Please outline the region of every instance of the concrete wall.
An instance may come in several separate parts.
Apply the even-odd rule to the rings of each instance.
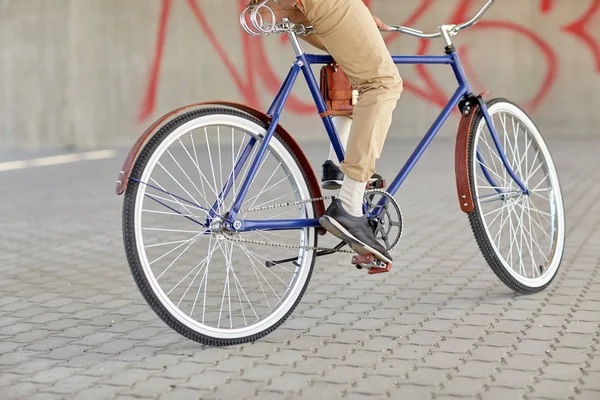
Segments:
[[[238,16],[243,0],[0,0],[0,148],[37,148],[60,147],[92,148],[116,145],[129,146],[153,119],[172,108],[196,101],[223,99],[247,102],[265,109],[294,58],[290,48],[282,37],[251,38],[240,30]],[[456,40],[475,91],[490,90],[492,95],[508,97],[525,106],[548,136],[598,135],[600,119],[600,0],[500,0],[480,25],[459,35]],[[420,69],[404,65],[401,70],[407,87],[396,112],[392,135],[414,136],[423,135],[456,85],[451,70],[437,66]],[[406,23],[431,31],[439,23],[465,18],[476,11],[483,0],[372,0],[371,9],[389,23]],[[284,123],[296,134],[323,137],[324,132],[316,116],[304,83],[300,80],[287,107]],[[442,47],[439,41],[426,43],[413,38],[387,35],[393,53],[415,54],[419,52],[438,55]],[[442,134],[449,135],[455,131],[456,121],[454,116]]]

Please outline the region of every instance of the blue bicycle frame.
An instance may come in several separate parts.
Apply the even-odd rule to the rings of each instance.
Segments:
[[[277,126],[285,104],[298,76],[302,73],[307,83],[319,113],[323,115],[327,110],[319,85],[311,68],[312,65],[333,63],[333,57],[325,55],[314,55],[300,52],[267,112],[273,118],[262,141],[254,140],[249,143],[237,161],[235,170],[239,171],[246,162],[253,146],[260,142],[260,146],[251,164],[249,170],[230,211],[228,221],[231,228],[239,232],[255,230],[287,230],[321,226],[318,219],[253,220],[236,220],[237,216],[250,186],[257,173],[266,151]],[[458,106],[462,99],[473,94],[460,62],[459,55],[452,49],[441,56],[392,56],[394,63],[400,65],[435,64],[451,66],[458,83],[458,87],[446,105],[386,191],[393,196],[397,191],[448,118],[454,108]],[[507,160],[485,102],[478,98],[481,111],[502,161],[509,174],[524,193],[528,195],[528,190],[516,175]],[[344,151],[331,116],[326,114],[322,119],[330,141],[340,162],[344,161]],[[232,185],[232,177],[230,176],[211,210],[210,215],[215,216],[220,201],[226,197]],[[484,174],[492,186],[498,188],[498,186],[486,169],[478,152],[478,158],[483,167]],[[500,189],[495,189],[500,193]]]

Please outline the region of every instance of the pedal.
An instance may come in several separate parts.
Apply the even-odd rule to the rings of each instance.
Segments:
[[[376,181],[372,182],[367,182],[366,189],[367,190],[378,189],[382,189],[386,188],[387,185],[385,179],[377,179]]]
[[[392,263],[386,263],[382,261],[375,258],[373,254],[357,254],[352,257],[351,263],[359,269],[367,269],[369,274],[376,274],[388,272],[391,270]]]

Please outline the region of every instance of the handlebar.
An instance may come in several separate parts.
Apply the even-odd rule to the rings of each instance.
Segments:
[[[293,32],[297,34],[305,35],[312,32],[313,27],[296,24],[286,20],[281,23],[276,23],[276,17],[274,11],[266,5],[271,0],[255,0],[243,10],[240,16],[240,23],[246,32],[251,35],[255,36],[263,34],[269,34],[289,32]],[[468,28],[476,24],[489,10],[496,0],[488,0],[482,8],[471,20],[458,25],[445,25],[441,27],[440,31],[433,33],[426,33],[417,29],[396,25],[389,26],[395,31],[411,35],[419,38],[432,39],[440,37],[444,35],[447,41],[451,40],[447,37],[455,35],[460,31]],[[260,11],[270,16],[271,21],[265,21]],[[248,16],[254,29],[250,27],[246,20]]]
[[[461,30],[469,28],[474,25],[484,16],[494,3],[497,0],[488,0],[487,2],[477,14],[470,20],[461,24],[452,26],[452,27],[447,33],[451,35],[455,35]],[[425,33],[422,31],[413,28],[396,25],[390,26],[392,30],[407,34],[421,38],[430,39],[437,38],[443,35],[441,32],[431,33]]]

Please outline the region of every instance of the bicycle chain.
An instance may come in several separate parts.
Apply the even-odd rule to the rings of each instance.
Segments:
[[[294,245],[282,243],[261,241],[259,240],[245,239],[237,236],[229,235],[229,240],[236,242],[253,244],[290,249],[301,249],[317,251],[328,251],[349,254],[356,254],[354,251],[314,246],[308,246]],[[272,209],[295,206],[320,201],[330,200],[334,198],[333,196],[324,196],[322,197],[309,199],[268,205],[245,209],[240,210],[240,213],[245,213],[268,210]],[[371,189],[366,191],[365,190],[365,195],[375,193],[386,193],[385,191],[378,189]]]

